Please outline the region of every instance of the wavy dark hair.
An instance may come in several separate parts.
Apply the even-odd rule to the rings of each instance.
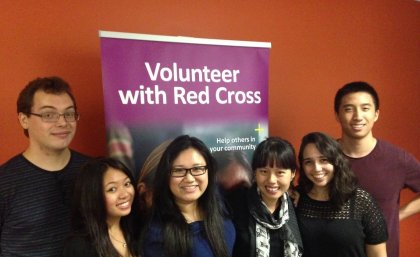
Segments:
[[[75,233],[79,233],[86,234],[94,246],[100,257],[117,257],[120,256],[113,246],[108,235],[108,226],[106,221],[107,215],[104,193],[103,182],[104,175],[109,168],[113,168],[121,171],[128,176],[132,183],[135,181],[129,169],[122,163],[115,159],[107,157],[98,157],[90,161],[84,165],[76,180],[74,192],[72,218],[72,226]],[[136,222],[138,197],[137,192],[134,187],[134,197],[130,215],[121,217],[120,224],[129,250],[132,256],[138,256],[137,237],[133,230],[136,226]]]
[[[313,132],[304,136],[301,143],[298,157],[301,170],[299,178],[299,188],[305,193],[309,193],[313,186],[313,182],[308,178],[303,170],[303,160],[304,162],[303,151],[308,144],[314,144],[315,146],[322,155],[327,158],[328,162],[332,164],[334,169],[334,176],[328,185],[329,189],[329,197],[331,202],[336,209],[340,209],[349,198],[355,193],[357,181],[355,175],[351,169],[348,161],[344,155],[338,142],[326,134],[321,132]]]
[[[178,157],[180,153],[190,148],[197,150],[205,159],[208,170],[208,185],[204,193],[198,200],[198,207],[203,214],[204,218],[205,238],[207,238],[215,256],[218,257],[229,257],[228,252],[224,237],[224,218],[227,214],[225,209],[221,202],[215,181],[216,171],[217,170],[216,163],[208,148],[200,139],[185,134],[174,139],[168,146],[163,154],[156,171],[153,189],[153,204],[151,209],[152,219],[157,219],[162,225],[164,249],[166,256],[177,257],[185,257],[190,256],[192,245],[192,239],[188,224],[176,203],[169,186],[173,164],[174,160]]]

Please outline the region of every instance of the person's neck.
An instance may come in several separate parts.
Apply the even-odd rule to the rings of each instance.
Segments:
[[[321,187],[315,187],[315,186],[309,191],[308,195],[310,198],[319,201],[327,201],[330,199],[329,194],[329,190],[327,186]]]
[[[108,231],[113,235],[118,235],[122,234],[122,231],[120,226],[120,222],[121,218],[119,217],[117,218],[109,218],[107,219]]]
[[[121,217],[111,217],[113,218],[108,217],[107,219],[108,231],[108,235],[110,240],[113,245],[119,256],[131,256],[128,249],[128,245],[122,229],[120,225]]]
[[[22,153],[25,158],[35,165],[45,170],[52,171],[58,171],[63,169],[68,163],[71,157],[71,151],[67,148],[60,151],[51,151],[40,149],[36,149],[30,146]]]
[[[186,219],[187,223],[191,223],[197,221],[202,220],[201,213],[201,212],[199,209],[197,201],[192,203],[179,203],[177,204],[181,212],[185,219]]]
[[[280,198],[276,200],[272,200],[261,198],[262,202],[263,201],[267,208],[270,213],[273,214],[276,209],[280,204],[282,200],[282,195]]]
[[[353,158],[360,158],[368,155],[375,148],[377,141],[376,137],[375,139],[372,134],[369,134],[369,135],[363,138],[351,138],[344,135],[343,135],[341,139],[339,139],[339,142],[345,155],[346,155]]]

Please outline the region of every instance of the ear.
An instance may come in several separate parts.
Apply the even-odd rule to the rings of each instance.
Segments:
[[[375,122],[378,120],[380,111],[379,110],[379,109],[375,111]]]
[[[336,121],[340,123],[339,116],[337,112],[334,112],[335,117]]]
[[[145,183],[143,182],[141,182],[137,184],[137,191],[139,194],[143,194],[146,190],[147,189]]]
[[[296,170],[292,170],[291,173],[291,180],[292,182],[295,177],[296,175]]]
[[[28,129],[29,125],[28,124],[28,116],[25,114],[21,112],[19,112],[18,117],[19,122],[23,129]]]

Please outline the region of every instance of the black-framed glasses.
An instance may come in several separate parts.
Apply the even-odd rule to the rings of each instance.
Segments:
[[[29,114],[34,115],[41,118],[44,122],[54,123],[58,121],[62,115],[64,117],[65,121],[70,122],[74,122],[79,120],[80,116],[77,112],[68,112],[62,113],[54,112],[34,113],[30,112],[26,114]]]
[[[173,168],[171,171],[171,176],[174,177],[182,177],[186,176],[188,172],[193,176],[199,176],[205,174],[207,171],[207,166],[194,166],[196,167],[188,168]]]

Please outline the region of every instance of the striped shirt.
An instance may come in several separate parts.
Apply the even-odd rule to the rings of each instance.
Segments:
[[[14,157],[0,167],[0,257],[19,256],[31,256],[56,257],[61,255],[65,239],[70,231],[70,209],[73,183],[74,179],[80,168],[88,159],[88,157],[71,150],[71,158],[68,164],[60,171],[52,172],[41,169],[30,162],[20,154]]]

